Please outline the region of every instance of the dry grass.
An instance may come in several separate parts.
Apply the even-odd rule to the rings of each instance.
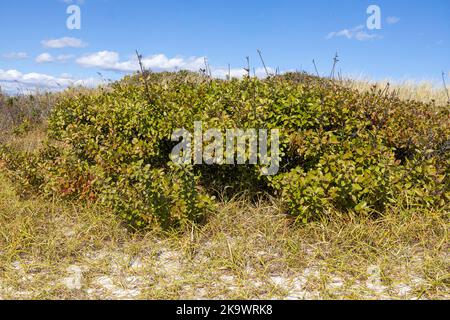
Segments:
[[[380,81],[374,81],[361,79],[356,81],[352,80],[344,81],[345,85],[363,92],[369,91],[374,85],[380,89],[384,89],[389,82],[390,86],[390,92],[395,92],[400,99],[405,100],[414,100],[427,103],[434,101],[437,105],[445,105],[449,103],[447,93],[442,84],[438,85],[431,83],[433,82],[425,81],[417,82],[413,81],[393,82],[388,80]]]
[[[114,215],[98,207],[90,207],[44,199],[20,200],[7,180],[0,174],[0,297],[7,299],[162,299],[248,298],[263,299],[273,298],[308,299],[376,299],[380,298],[401,299],[449,299],[448,212],[422,211],[405,211],[400,208],[394,209],[380,219],[346,217],[301,226],[292,224],[291,219],[283,214],[276,203],[266,200],[252,206],[244,199],[236,199],[228,202],[202,226],[193,226],[181,232],[165,232],[150,230],[136,234],[129,233]]]
[[[3,135],[0,139],[0,143],[4,143],[8,145],[13,149],[31,153],[38,150],[43,146],[43,142],[45,141],[47,136],[46,131],[43,125],[40,126],[22,134],[18,136],[11,134],[7,134]]]

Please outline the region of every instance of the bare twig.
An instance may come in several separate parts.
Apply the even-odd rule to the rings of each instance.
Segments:
[[[382,91],[380,95],[381,98],[385,96],[389,91],[390,87],[390,83],[388,82],[387,82],[385,87]]]
[[[136,52],[137,58],[139,63],[140,69],[141,74],[144,74],[145,69],[144,68],[142,61],[143,56],[140,54],[139,54],[138,50],[134,51]]]
[[[204,68],[205,72],[205,75],[208,76],[208,68],[207,59],[205,56],[204,58],[205,70]]]
[[[318,78],[319,77],[320,77],[317,67],[317,66],[314,59],[312,60],[314,61],[312,61],[315,68],[315,70]]]
[[[443,70],[442,73],[442,79],[444,87],[445,90],[447,95],[448,101],[450,104],[450,95],[448,89],[446,85],[445,78],[445,74]]]
[[[212,78],[212,74],[208,61],[208,60],[205,56],[204,60],[205,66],[205,71],[206,75],[210,77],[211,78]]]
[[[342,74],[342,70],[340,69],[338,73],[338,77],[339,81],[342,81],[343,79]]]
[[[334,79],[335,72],[335,68],[337,64],[339,61],[338,53],[336,51],[335,57],[333,59],[333,65],[332,70],[330,74],[330,78]]]
[[[245,68],[243,68],[245,72],[246,71],[248,77],[250,78],[250,69],[251,71],[250,66],[250,61],[248,56],[246,57],[247,63],[247,68],[243,67]]]
[[[140,54],[139,53],[137,49],[136,52],[136,53],[140,68],[140,72],[145,86],[145,91],[148,102],[152,104],[153,100],[150,93],[149,85],[147,80],[146,71],[144,66],[142,62],[142,57],[144,57]]]
[[[262,55],[261,51],[258,49],[257,51],[259,55],[265,70],[267,77],[270,77],[270,75],[266,66],[263,58]]]

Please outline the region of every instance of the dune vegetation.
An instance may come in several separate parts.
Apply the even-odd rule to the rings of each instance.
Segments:
[[[167,298],[172,299],[241,298],[340,299],[359,298],[428,299],[449,297],[448,219],[450,198],[450,104],[440,91],[416,87],[380,86],[315,77],[304,73],[289,73],[264,79],[250,78],[222,80],[182,71],[174,73],[151,73],[137,74],[95,89],[72,88],[62,92],[0,97],[0,298],[71,298],[88,299]],[[267,175],[263,164],[176,164],[171,159],[171,152],[177,143],[171,136],[179,128],[194,132],[195,121],[201,121],[204,130],[217,129],[225,136],[228,129],[263,129],[279,131],[279,156],[276,174]],[[269,158],[274,159],[275,155],[269,145]]]

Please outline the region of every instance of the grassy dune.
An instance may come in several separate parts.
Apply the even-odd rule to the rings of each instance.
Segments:
[[[249,299],[448,299],[450,295],[448,208],[410,208],[407,198],[388,206],[385,212],[375,218],[370,215],[334,212],[321,219],[305,224],[295,223],[295,217],[287,215],[279,198],[269,195],[250,200],[246,194],[218,196],[217,210],[207,215],[203,224],[188,224],[177,230],[163,230],[155,225],[140,231],[131,231],[120,217],[111,210],[95,203],[88,203],[34,194],[24,197],[0,157],[0,299]],[[18,108],[28,121],[24,122],[20,113],[6,112],[4,99],[0,118],[0,144],[5,143],[14,148],[31,152],[40,149],[46,137],[46,119],[56,96],[39,94],[38,98],[20,97]],[[431,99],[442,101],[444,93],[422,87],[399,87],[398,94],[399,98],[421,100],[428,103]],[[363,92],[371,88],[365,83],[347,83]]]

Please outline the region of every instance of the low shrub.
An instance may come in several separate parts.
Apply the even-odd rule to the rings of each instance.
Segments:
[[[327,214],[333,210],[380,214],[401,197],[407,197],[410,206],[444,206],[450,200],[449,179],[450,107],[401,100],[387,90],[363,93],[341,86],[336,82],[303,74],[289,74],[264,80],[253,78],[227,81],[207,79],[183,72],[172,74],[153,74],[132,76],[94,92],[63,95],[51,114],[48,131],[49,145],[37,154],[11,156],[12,151],[3,146],[2,156],[26,187],[52,194],[89,201],[99,201],[113,208],[132,225],[138,227],[156,223],[164,227],[178,226],[191,221],[201,221],[207,212],[214,210],[214,196],[225,192],[267,193],[280,196],[288,212],[305,222]],[[176,143],[171,141],[172,132],[182,127],[193,133],[194,121],[202,121],[204,129],[217,128],[224,133],[226,129],[280,129],[281,152],[280,171],[274,176],[261,175],[261,165],[176,165],[170,161],[170,152]]]

